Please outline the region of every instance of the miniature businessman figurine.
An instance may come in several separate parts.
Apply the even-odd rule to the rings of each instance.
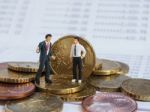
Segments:
[[[36,50],[37,53],[40,53],[40,61],[39,59],[40,63],[39,68],[35,78],[35,82],[38,84],[40,84],[40,78],[44,68],[45,66],[45,73],[46,71],[45,75],[45,79],[46,83],[52,83],[52,82],[49,77],[51,72],[50,64],[48,63],[50,63],[50,59],[55,59],[55,56],[52,56],[51,45],[52,47],[51,40],[52,36],[51,34],[47,34],[45,37],[45,41],[40,42]]]
[[[79,43],[79,37],[75,37],[74,39],[74,43],[71,48],[70,57],[73,62],[73,77],[72,82],[74,83],[75,82],[82,83],[82,68],[83,64],[82,66],[82,60],[85,56],[86,55],[86,51],[84,47]],[[77,75],[78,72],[78,77]]]

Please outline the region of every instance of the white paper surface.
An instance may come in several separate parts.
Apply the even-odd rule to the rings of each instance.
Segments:
[[[0,62],[11,61],[38,61],[39,56],[35,53],[35,49],[38,43],[44,39],[45,34],[52,33],[53,37],[53,42],[59,38],[65,35],[72,34],[78,35],[86,38],[92,45],[96,53],[97,57],[111,59],[115,60],[122,61],[130,65],[130,71],[129,75],[133,77],[143,78],[150,79],[150,74],[149,76],[150,68],[150,0],[0,0]],[[80,106],[76,105],[65,104],[64,112],[80,112]],[[150,103],[138,103],[141,112],[143,108],[146,108],[147,112],[149,112],[150,107]]]

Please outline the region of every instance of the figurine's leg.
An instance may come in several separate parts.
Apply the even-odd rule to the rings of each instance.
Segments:
[[[77,69],[76,71],[77,66],[77,62],[76,58],[73,58],[73,79],[76,79],[77,81]]]
[[[82,67],[83,69],[82,65],[83,67],[82,63],[82,59],[80,57],[78,60],[78,66],[79,76],[79,80],[82,80]]]
[[[35,81],[38,85],[40,82],[40,78],[43,71],[44,65],[44,61],[40,62],[39,68],[36,75],[35,80]]]
[[[51,82],[49,78],[50,74],[50,68],[49,61],[50,60],[46,59],[45,64],[45,70],[46,74],[45,75],[45,80],[47,83]]]

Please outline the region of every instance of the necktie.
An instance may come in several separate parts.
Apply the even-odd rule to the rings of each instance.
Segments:
[[[48,44],[50,43],[46,44],[46,51],[48,51],[50,45]]]
[[[76,46],[75,44],[74,51],[74,56],[76,56]]]

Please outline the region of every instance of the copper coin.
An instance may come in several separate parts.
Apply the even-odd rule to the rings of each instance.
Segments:
[[[15,71],[22,72],[37,72],[38,71],[39,63],[35,62],[9,62],[8,64],[8,68]]]
[[[0,100],[7,100],[18,99],[26,97],[30,95],[34,92],[35,88],[35,85],[32,83],[18,84],[12,84],[4,83],[0,83]]]
[[[132,99],[119,93],[99,93],[93,96],[88,97],[82,101],[82,106],[85,112],[135,112],[137,108],[137,106],[136,102]]]
[[[150,80],[146,79],[129,79],[125,81],[124,81],[121,86],[122,90],[122,92],[137,100],[148,101],[150,101]]]
[[[71,94],[61,95],[57,95],[59,96],[64,100],[62,101],[71,102],[76,102],[81,101],[85,98],[89,96],[93,95],[97,92],[96,91],[93,87],[87,86],[85,86],[83,90],[79,92]]]
[[[7,106],[5,108],[6,112],[61,112],[63,108],[63,101],[57,96],[51,95],[44,93],[35,93],[35,94],[23,100],[13,101],[9,102]]]
[[[114,61],[105,59],[96,59],[100,62],[98,63],[101,63],[102,67],[99,68],[94,70],[93,73],[93,75],[110,75],[115,74],[121,70],[121,68],[120,64]]]
[[[88,83],[91,85],[96,88],[96,90],[100,91],[109,92],[120,92],[121,90],[121,86],[122,82],[130,78],[130,77],[123,75],[117,75],[103,76],[97,76],[91,75],[93,76],[90,76],[87,82]]]
[[[0,82],[13,83],[24,83],[29,82],[33,80],[34,80],[35,74],[36,73],[29,73],[15,72],[8,69],[8,63],[0,63]]]
[[[75,93],[81,91],[84,87],[85,84],[84,83],[78,84],[80,83],[72,83],[71,80],[66,80],[56,79],[52,79],[52,84],[49,84],[45,83],[45,80],[43,76],[40,80],[40,84],[36,84],[36,85],[39,89],[43,91],[47,91],[51,93],[52,94],[68,94]]]
[[[51,64],[52,68],[52,69],[55,73],[56,74],[58,75],[63,74],[68,74],[72,75],[72,61],[70,61],[70,55],[71,47],[74,42],[74,37],[77,37],[73,35],[67,35],[69,36],[65,36],[61,38],[54,43],[52,47],[53,55],[56,56],[56,60],[52,60]],[[95,58],[95,53],[92,46],[89,43],[89,42],[81,37],[79,37],[80,44],[82,44],[85,48],[87,52],[87,53],[84,59],[83,60],[83,79],[84,79],[88,78],[91,74],[93,70],[93,69],[95,66],[96,56]]]

